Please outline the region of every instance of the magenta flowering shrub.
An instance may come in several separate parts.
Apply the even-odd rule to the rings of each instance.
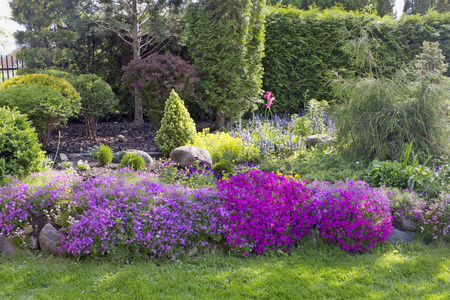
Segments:
[[[223,205],[218,193],[210,189],[192,190],[179,186],[164,186],[144,177],[131,183],[127,183],[124,176],[115,175],[93,178],[80,184],[74,192],[73,201],[78,212],[78,216],[70,221],[68,226],[62,229],[61,250],[76,256],[81,255],[108,256],[117,257],[124,255],[136,255],[154,258],[173,257],[194,246],[204,246],[211,240],[219,240],[224,230],[219,220],[226,219],[226,212],[220,209]]]
[[[313,223],[312,213],[314,209],[310,190],[303,183],[283,176],[256,170],[250,170],[245,173],[236,175],[227,180],[218,181],[218,188],[225,198],[226,202],[226,209],[229,215],[228,219],[224,220],[227,230],[225,238],[233,251],[247,255],[250,251],[258,254],[262,253],[267,249],[278,249],[287,250],[298,239],[309,232]]]
[[[317,227],[321,235],[327,240],[335,243],[347,252],[363,252],[372,248],[378,243],[385,241],[393,231],[391,210],[389,206],[389,200],[386,194],[383,190],[376,190],[372,188],[366,183],[362,181],[356,181],[348,180],[345,182],[338,182],[334,184],[327,182],[322,182],[314,181],[310,186],[314,193],[314,202],[316,210],[316,221]]]
[[[32,225],[35,218],[48,212],[54,207],[56,203],[66,200],[69,195],[71,186],[80,179],[76,174],[61,171],[57,172],[47,172],[30,175],[26,180],[32,183],[39,181],[40,185],[34,186],[15,179],[6,186],[0,187],[0,234],[14,240],[18,245],[22,246],[26,245],[26,239],[34,229]]]

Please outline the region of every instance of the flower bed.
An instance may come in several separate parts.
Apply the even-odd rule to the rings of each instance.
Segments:
[[[60,227],[61,242],[60,251],[75,256],[109,256],[115,258],[128,257],[171,258],[187,252],[194,247],[201,248],[212,242],[220,242],[234,253],[241,255],[261,254],[269,250],[281,250],[286,251],[316,227],[324,239],[339,246],[347,252],[363,252],[386,240],[392,230],[392,219],[387,197],[383,190],[375,190],[363,182],[349,181],[332,184],[325,182],[314,182],[310,184],[292,178],[256,170],[251,170],[218,182],[217,188],[190,189],[180,185],[166,185],[158,182],[155,176],[124,169],[113,175],[93,177],[81,182],[79,175],[62,172],[54,172],[32,176],[25,182],[14,180],[7,186],[1,188],[0,205],[0,229],[2,234],[18,241],[25,247],[27,237],[33,229],[31,225],[37,217],[43,214]]]

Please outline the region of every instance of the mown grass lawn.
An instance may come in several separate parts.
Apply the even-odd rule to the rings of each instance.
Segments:
[[[186,258],[172,262],[141,261],[128,264],[123,264],[111,261],[82,261],[44,256],[34,257],[27,255],[11,257],[0,256],[0,299],[450,299],[450,246],[445,244],[428,246],[418,243],[408,246],[381,246],[372,253],[360,255],[348,255],[336,247],[307,243],[285,255],[266,255],[258,257],[241,258],[213,253],[193,258]]]

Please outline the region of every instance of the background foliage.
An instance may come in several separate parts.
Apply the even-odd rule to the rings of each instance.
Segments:
[[[263,89],[271,91],[278,99],[271,108],[275,113],[282,114],[286,111],[290,113],[297,113],[310,98],[331,100],[333,97],[329,83],[331,78],[330,70],[339,70],[348,77],[358,76],[367,71],[359,66],[353,65],[354,57],[345,48],[349,41],[361,39],[361,30],[367,31],[367,38],[370,42],[368,46],[370,51],[379,55],[374,59],[380,75],[390,76],[405,63],[409,62],[420,52],[423,41],[439,42],[447,63],[450,62],[450,30],[448,26],[450,19],[450,14],[440,14],[434,11],[422,16],[418,15],[404,16],[399,22],[387,17],[381,18],[371,14],[344,11],[336,8],[323,10],[318,9],[302,10],[291,8],[272,7],[268,10],[266,28],[265,56],[263,60],[264,73]],[[449,75],[448,70],[444,75]]]

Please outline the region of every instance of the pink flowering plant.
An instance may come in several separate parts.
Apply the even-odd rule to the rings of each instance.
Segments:
[[[314,181],[310,186],[314,193],[314,203],[316,211],[316,220],[317,228],[322,236],[328,241],[335,243],[344,250],[348,252],[363,252],[372,248],[377,244],[386,240],[393,231],[391,210],[389,206],[389,200],[386,194],[383,190],[375,190],[363,181],[356,181],[348,180],[345,182],[338,182],[334,184],[323,182]]]
[[[225,239],[233,252],[245,255],[251,253],[260,254],[267,250],[273,250],[280,249],[285,251],[304,235],[308,234],[313,223],[312,214],[314,210],[311,192],[303,183],[283,176],[256,170],[250,170],[245,173],[236,175],[227,180],[218,181],[218,188],[225,198],[226,202],[227,218],[223,220],[226,230]]]
[[[421,233],[425,239],[430,240],[450,240],[450,194],[441,194],[439,198],[421,202],[415,210],[416,212],[416,219],[419,225]]]

